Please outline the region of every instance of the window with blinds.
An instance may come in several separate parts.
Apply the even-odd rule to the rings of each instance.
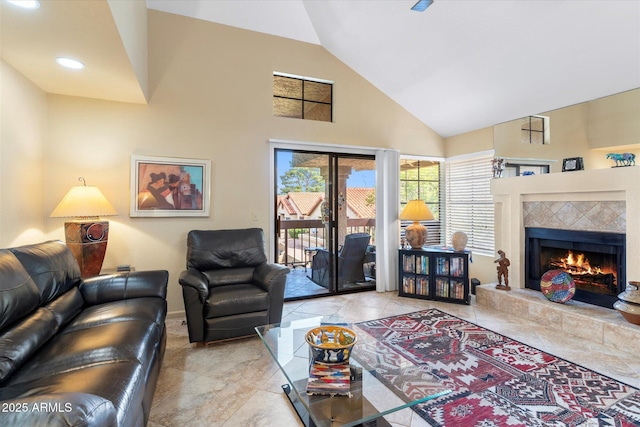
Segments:
[[[419,222],[427,228],[427,240],[426,245],[441,245],[444,233],[441,210],[443,203],[442,197],[444,193],[441,189],[442,182],[441,171],[441,162],[424,159],[407,158],[400,159],[400,213],[409,201],[417,199],[424,200],[427,205],[434,216],[434,220]],[[405,228],[412,223],[411,221],[401,221],[401,239],[404,239]]]
[[[446,161],[446,229],[447,241],[451,242],[451,233],[458,231],[464,231],[468,237],[467,249],[477,253],[491,256],[495,254],[494,231],[494,207],[493,200],[490,190],[490,184],[493,174],[491,161],[494,155],[482,153],[472,157],[467,157],[457,160]]]

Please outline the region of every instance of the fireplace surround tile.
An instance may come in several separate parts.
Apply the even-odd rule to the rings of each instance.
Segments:
[[[619,233],[626,233],[626,206],[625,201],[541,201],[529,202],[525,201],[523,207],[524,227],[539,227],[557,229],[581,229],[587,231],[603,231]]]
[[[567,202],[555,213],[561,223],[563,224],[563,228],[571,229],[575,223],[579,220],[584,217],[584,215],[573,202]]]
[[[600,202],[592,201],[585,201],[587,202],[574,203],[574,205],[582,214],[586,214],[594,208]]]

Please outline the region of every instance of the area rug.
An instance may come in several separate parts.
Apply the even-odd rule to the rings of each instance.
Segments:
[[[401,398],[413,400],[446,389],[453,390],[450,394],[412,407],[431,426],[474,427],[503,426],[507,427],[558,426],[594,427],[599,426],[640,426],[640,390],[580,366],[436,309],[432,309],[355,324],[358,340],[357,349],[352,356]]]

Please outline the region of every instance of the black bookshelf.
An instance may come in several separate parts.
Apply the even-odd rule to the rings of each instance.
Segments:
[[[468,267],[469,261],[469,252],[458,252],[451,249],[425,247],[421,249],[399,249],[399,296],[442,301],[470,305],[470,300]]]

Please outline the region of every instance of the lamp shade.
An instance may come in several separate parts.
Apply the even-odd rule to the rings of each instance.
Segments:
[[[82,218],[117,215],[116,211],[97,187],[91,186],[76,186],[71,188],[49,217],[59,217]]]
[[[50,217],[61,217],[74,218],[74,220],[65,223],[65,241],[78,263],[82,277],[90,277],[100,274],[106,251],[108,240],[109,225],[108,221],[99,219],[100,216],[112,216],[118,214],[98,188],[93,186],[87,186],[83,177],[78,178],[85,185],[72,187],[51,214]]]
[[[410,200],[400,214],[399,219],[404,220],[416,221],[420,221],[433,220],[434,216],[426,204],[423,200]]]

